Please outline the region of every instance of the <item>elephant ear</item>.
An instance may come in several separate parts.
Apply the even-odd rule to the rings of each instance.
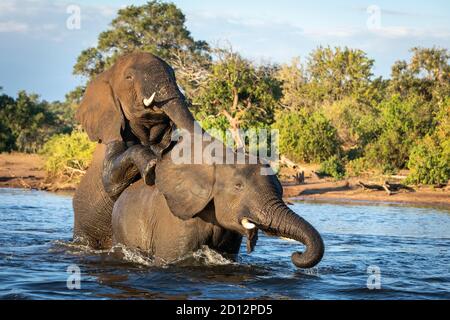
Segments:
[[[79,121],[91,140],[100,142],[105,144],[115,140],[122,140],[121,130],[124,126],[124,118],[121,110],[116,102],[110,82],[111,71],[105,71],[92,81],[88,86],[76,114],[76,119]]]
[[[215,180],[215,172],[214,165],[200,164],[173,164],[170,153],[167,153],[161,161],[156,165],[156,185],[159,190],[164,196],[167,202],[169,208],[173,214],[183,220],[188,220],[204,209],[213,197],[213,187]]]

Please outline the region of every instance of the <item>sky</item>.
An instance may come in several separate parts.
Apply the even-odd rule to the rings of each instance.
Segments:
[[[246,57],[258,61],[269,61],[275,63],[287,63],[294,57],[304,58],[318,46],[346,46],[364,50],[375,62],[374,75],[389,77],[391,65],[398,60],[411,58],[410,49],[416,46],[429,47],[435,46],[450,49],[450,0],[406,1],[366,0],[317,0],[313,1],[291,0],[229,0],[225,1],[197,0],[172,0],[186,15],[186,24],[195,40],[205,40],[214,45],[229,45]],[[4,93],[14,96],[22,89],[38,94],[48,101],[63,100],[66,93],[83,83],[83,79],[72,74],[73,65],[82,50],[96,45],[98,34],[106,29],[119,8],[132,4],[139,5],[147,1],[101,0],[0,0],[0,84]],[[75,16],[79,9],[80,16],[79,25]]]

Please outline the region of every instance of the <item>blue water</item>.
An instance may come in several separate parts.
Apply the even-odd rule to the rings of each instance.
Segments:
[[[318,268],[307,271],[296,269],[290,261],[290,253],[299,247],[297,243],[261,235],[254,253],[247,255],[244,246],[238,262],[234,263],[205,248],[175,265],[161,267],[153,265],[149,259],[121,248],[105,251],[94,251],[70,244],[73,222],[71,197],[36,191],[13,189],[0,189],[0,299],[163,299],[167,298],[212,299],[220,298],[233,299],[271,298],[280,299],[450,299],[450,212],[443,209],[385,205],[353,204],[333,204],[305,202],[295,203],[292,208],[312,223],[322,233],[326,246],[326,253]],[[80,289],[69,290],[67,286],[67,268],[73,265],[80,267]]]

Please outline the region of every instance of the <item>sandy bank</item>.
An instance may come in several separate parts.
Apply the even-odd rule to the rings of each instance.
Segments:
[[[337,182],[320,180],[307,179],[305,184],[299,185],[293,185],[288,183],[284,183],[284,197],[290,201],[299,200],[344,201],[358,201],[381,202],[439,206],[450,208],[450,188],[433,189],[432,187],[426,187],[416,188],[412,191],[403,190],[389,195],[383,191],[376,191],[364,190],[357,185],[358,179],[352,179],[348,181]],[[44,163],[41,157],[37,155],[15,153],[7,154],[0,154],[0,187],[39,189],[49,189],[49,185],[45,183],[46,174],[43,168]]]

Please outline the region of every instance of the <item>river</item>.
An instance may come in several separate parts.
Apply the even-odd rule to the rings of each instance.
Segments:
[[[15,189],[0,189],[0,299],[220,299],[450,299],[450,212],[445,209],[362,203],[337,203],[298,202],[290,207],[314,225],[323,236],[326,247],[324,259],[317,268],[310,270],[297,270],[290,261],[290,254],[300,246],[296,242],[261,235],[255,250],[252,254],[245,253],[244,242],[238,262],[232,262],[205,247],[172,266],[155,266],[149,258],[121,247],[103,251],[95,251],[71,244],[73,221],[71,197],[44,192]]]

